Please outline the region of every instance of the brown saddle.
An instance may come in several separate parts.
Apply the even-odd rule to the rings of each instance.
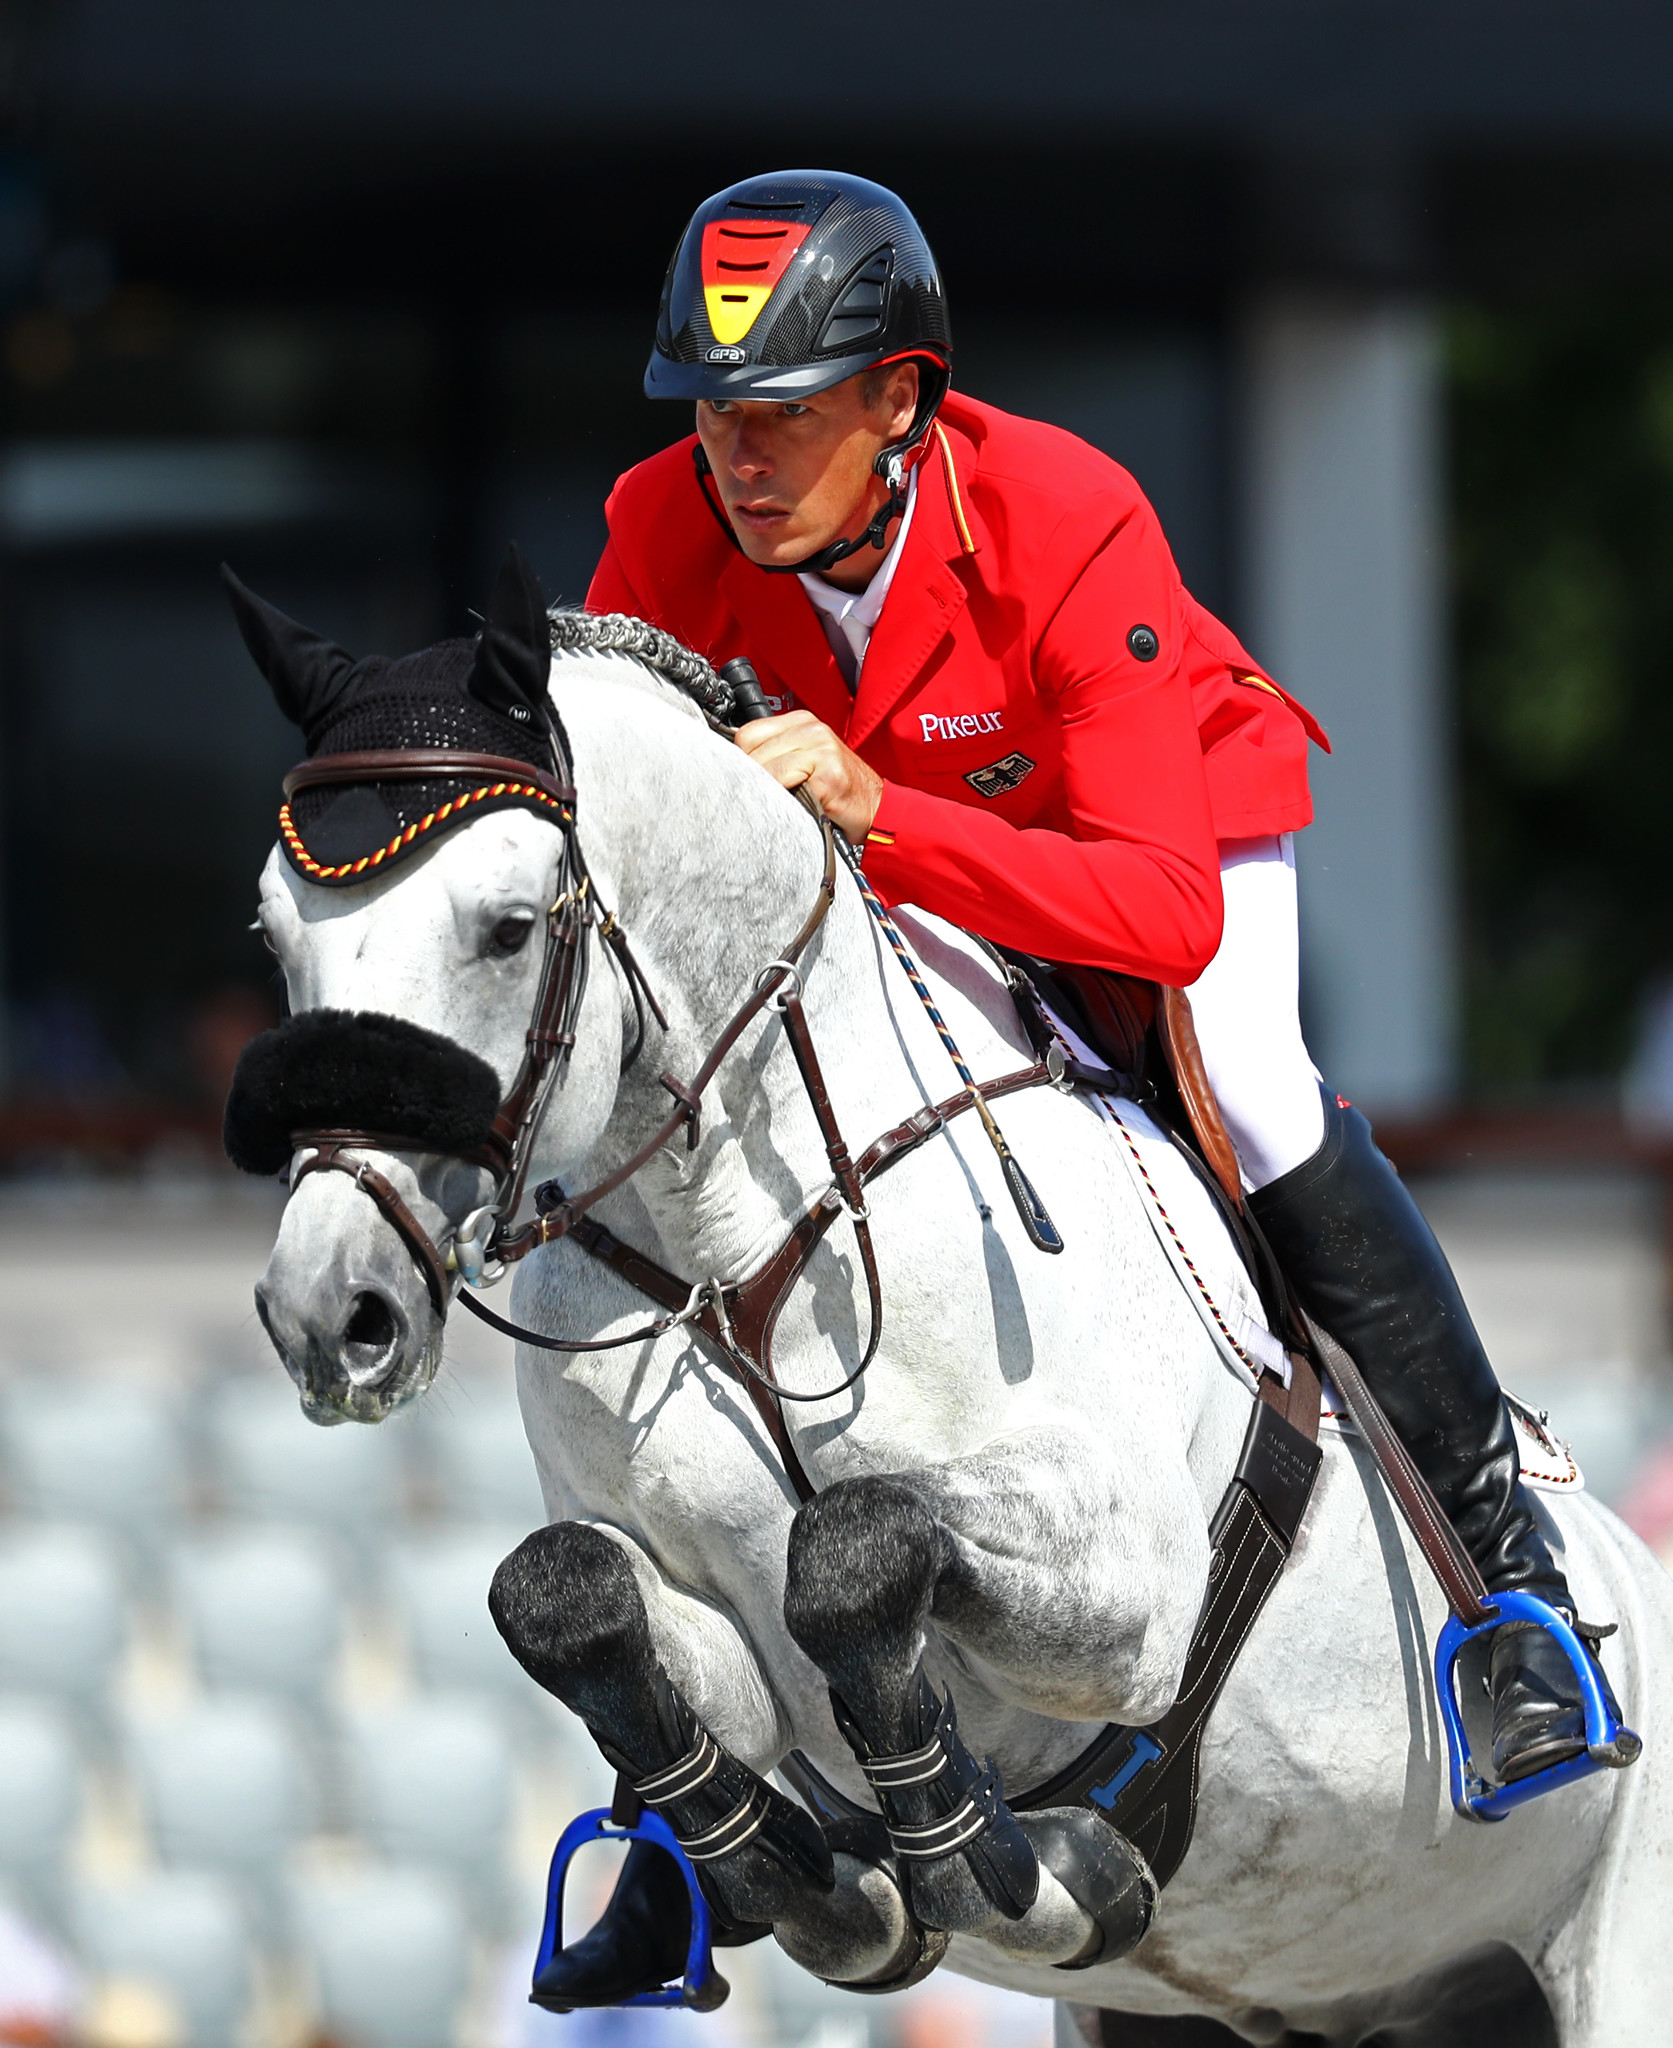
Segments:
[[[1205,1069],[1186,992],[1110,970],[1045,960],[1002,948],[1013,991],[1031,1037],[1048,1028],[1037,1007],[1043,1000],[1135,1095],[1155,1102],[1177,1134],[1188,1132],[1229,1207],[1242,1214],[1244,1205],[1237,1157]]]

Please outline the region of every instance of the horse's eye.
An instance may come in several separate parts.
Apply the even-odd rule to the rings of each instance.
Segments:
[[[490,958],[501,959],[513,956],[523,949],[534,926],[534,919],[525,913],[517,913],[501,918],[490,933],[487,951]]]

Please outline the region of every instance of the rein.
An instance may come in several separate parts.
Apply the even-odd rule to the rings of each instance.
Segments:
[[[552,1337],[498,1316],[467,1291],[459,1295],[467,1310],[498,1331],[543,1349],[568,1353],[604,1351],[650,1341],[689,1323],[712,1343],[749,1394],[804,1501],[814,1495],[790,1438],[781,1403],[829,1400],[857,1384],[877,1355],[883,1327],[883,1298],[864,1194],[869,1182],[972,1108],[993,1129],[988,1100],[1063,1077],[1047,1061],[977,1084],[959,1061],[963,1090],[886,1131],[855,1160],[842,1136],[803,1006],[801,961],[834,904],[839,857],[836,827],[802,796],[820,826],[825,858],[814,904],[796,935],[756,976],[751,992],[726,1021],[689,1084],[667,1070],[658,1079],[673,1099],[673,1109],[628,1158],[592,1187],[572,1196],[550,1181],[535,1189],[536,1215],[518,1230],[508,1228],[522,1199],[530,1157],[554,1087],[573,1048],[587,970],[586,935],[593,926],[618,960],[635,1007],[636,1029],[622,1068],[630,1067],[644,1046],[646,1009],[666,1031],[667,1020],[615,916],[600,905],[575,833],[575,803],[561,730],[554,720],[555,777],[508,758],[446,749],[378,750],[314,757],[287,774],[284,793],[337,784],[468,776],[494,778],[490,790],[532,782],[552,801],[562,839],[557,895],[547,914],[544,955],[522,1062],[484,1143],[461,1157],[494,1177],[494,1199],[465,1217],[445,1255],[383,1172],[356,1154],[411,1144],[390,1133],[337,1128],[294,1131],[293,1145],[307,1154],[293,1171],[292,1188],[311,1172],[338,1171],[352,1177],[408,1247],[439,1318],[445,1318],[455,1280],[490,1281],[538,1248],[567,1237],[665,1309],[663,1316],[609,1339]],[[587,1213],[629,1181],[684,1128],[689,1151],[700,1141],[702,1095],[747,1027],[768,1009],[779,1014],[826,1152],[832,1179],[764,1264],[743,1282],[685,1281],[623,1243]],[[869,1335],[859,1364],[837,1384],[810,1394],[780,1388],[772,1369],[772,1335],[790,1292],[839,1214],[853,1222],[868,1294]]]

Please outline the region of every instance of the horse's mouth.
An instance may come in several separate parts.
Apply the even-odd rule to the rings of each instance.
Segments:
[[[287,1329],[289,1317],[276,1316],[263,1286],[256,1289],[257,1315],[298,1391],[304,1416],[314,1423],[328,1427],[347,1421],[374,1424],[420,1396],[433,1381],[441,1356],[441,1329],[423,1333],[413,1331],[399,1302],[373,1286],[360,1289],[350,1296],[339,1329],[328,1333],[310,1325]]]

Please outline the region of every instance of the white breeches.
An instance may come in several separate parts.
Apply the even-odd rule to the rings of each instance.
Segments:
[[[1284,835],[1221,842],[1220,855],[1225,912],[1222,942],[1216,956],[1188,993],[1204,1064],[1239,1157],[1246,1188],[1261,1189],[1316,1153],[1325,1135],[1319,1077],[1302,1038],[1298,1014],[1298,909],[1292,837]]]

